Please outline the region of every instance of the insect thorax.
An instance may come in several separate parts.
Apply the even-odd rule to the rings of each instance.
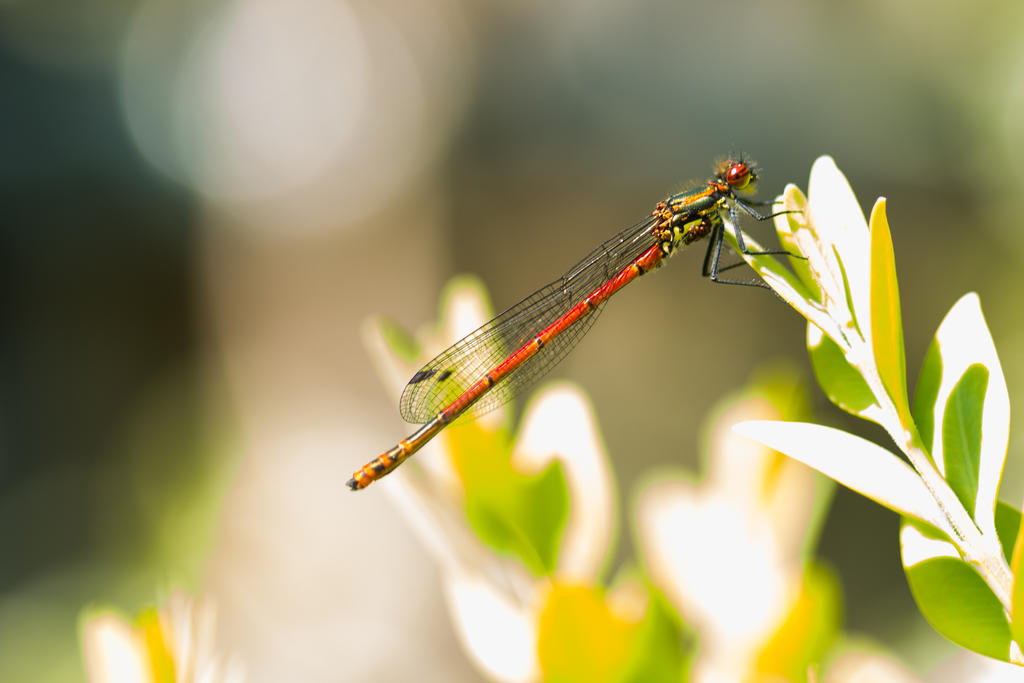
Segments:
[[[725,207],[727,201],[726,197],[718,197],[715,201],[706,203],[695,210],[691,207],[685,211],[672,212],[670,207],[666,207],[661,216],[663,220],[656,227],[659,237],[662,250],[666,257],[672,255],[677,248],[681,248],[706,237],[723,221],[721,212]]]

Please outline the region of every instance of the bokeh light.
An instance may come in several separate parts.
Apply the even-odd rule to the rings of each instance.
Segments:
[[[247,224],[296,234],[306,228],[323,229],[343,227],[377,210],[436,163],[436,157],[460,107],[460,75],[451,71],[466,68],[460,54],[467,45],[457,16],[441,11],[432,22],[415,24],[371,5],[323,0],[263,0],[210,4],[200,9],[164,0],[149,0],[139,8],[125,40],[121,64],[125,117],[139,150],[158,169],[216,203],[227,204],[250,219]],[[425,51],[443,46],[442,64],[424,65]],[[424,34],[413,40],[407,34],[414,30]]]

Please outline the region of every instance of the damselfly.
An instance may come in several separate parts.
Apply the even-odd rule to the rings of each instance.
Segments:
[[[658,203],[649,216],[596,247],[560,278],[544,286],[448,348],[413,374],[400,399],[400,413],[407,422],[424,423],[420,429],[359,469],[347,483],[351,490],[360,490],[394,469],[460,416],[478,416],[501,405],[553,368],[578,342],[593,324],[605,301],[636,278],[660,266],[676,250],[709,236],[701,274],[718,283],[764,286],[763,282],[748,282],[720,279],[719,273],[733,266],[719,267],[727,217],[734,227],[737,244],[742,254],[782,254],[786,251],[747,251],[737,220],[736,207],[761,222],[774,216],[761,214],[752,207],[770,204],[743,200],[736,193],[753,193],[758,179],[755,165],[741,159],[721,161],[713,177],[695,189],[675,194]]]

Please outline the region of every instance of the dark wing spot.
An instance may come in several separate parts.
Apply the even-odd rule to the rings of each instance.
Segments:
[[[431,369],[427,370],[421,370],[416,372],[410,380],[408,384],[415,384],[423,381],[433,376],[437,371],[436,369]]]
[[[445,380],[452,375],[452,370],[445,370],[439,374],[436,381],[440,382]]]

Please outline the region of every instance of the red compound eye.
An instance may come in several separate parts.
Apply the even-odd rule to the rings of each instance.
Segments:
[[[744,162],[736,162],[730,166],[726,174],[725,179],[726,183],[731,187],[735,189],[742,189],[748,184],[751,175],[750,168]]]

